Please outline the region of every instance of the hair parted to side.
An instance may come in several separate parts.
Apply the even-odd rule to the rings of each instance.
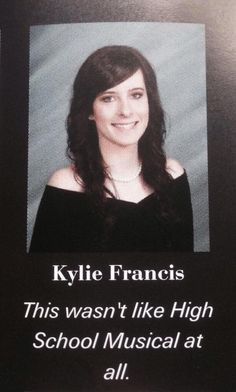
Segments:
[[[115,45],[102,47],[91,54],[81,66],[75,79],[73,87],[73,93],[70,110],[67,120],[68,142],[67,154],[74,164],[76,173],[81,180],[86,193],[92,195],[96,200],[105,201],[107,191],[104,186],[106,174],[106,170],[99,147],[98,138],[94,121],[89,120],[89,116],[92,112],[93,103],[98,94],[106,90],[119,84],[130,77],[139,69],[142,71],[147,92],[149,108],[149,120],[147,128],[145,132],[139,141],[138,148],[139,158],[142,163],[142,174],[144,181],[154,189],[158,194],[160,198],[171,180],[169,175],[166,171],[166,159],[163,147],[165,132],[165,127],[164,114],[160,100],[155,73],[147,59],[137,50],[131,47]]]

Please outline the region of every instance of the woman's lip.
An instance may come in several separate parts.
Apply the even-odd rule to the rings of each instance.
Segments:
[[[127,128],[131,128],[135,126],[138,122],[139,121],[131,121],[133,122],[119,123],[112,123],[113,126],[118,128],[122,128],[126,129]]]

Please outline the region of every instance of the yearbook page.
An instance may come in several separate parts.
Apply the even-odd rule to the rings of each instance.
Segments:
[[[1,244],[2,288],[1,315],[3,351],[1,389],[5,391],[100,391],[210,392],[235,390],[234,343],[235,218],[235,100],[236,84],[235,69],[236,5],[234,1],[175,1],[69,0],[30,2],[23,0],[1,5],[0,83],[1,87]]]

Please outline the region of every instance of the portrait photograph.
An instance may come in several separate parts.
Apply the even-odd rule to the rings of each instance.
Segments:
[[[43,26],[32,26],[30,30],[29,150],[28,161],[28,224],[27,247],[31,252],[122,251],[187,251],[204,252],[209,250],[208,177],[206,103],[205,25],[186,23],[119,22],[113,23],[89,23]],[[136,124],[139,115],[134,108],[128,108],[128,113],[119,113],[118,103],[129,105],[120,100],[127,88],[125,81],[134,76],[132,89],[143,83],[147,97],[146,119],[141,118],[140,124]],[[111,124],[111,133],[115,130],[125,140],[106,140],[107,135],[98,136],[100,128],[104,132],[104,121],[118,124],[116,129]],[[105,96],[104,105],[99,107],[98,96],[117,87],[117,108],[113,102],[105,102],[115,97]],[[75,121],[76,109],[84,99],[82,114]],[[104,106],[111,118],[100,118]],[[93,118],[94,102],[98,102],[96,119]],[[131,104],[141,102],[138,94]],[[153,81],[148,81],[149,73],[154,72]],[[128,140],[131,133],[135,134],[136,140]],[[83,122],[84,111],[87,117],[87,124]],[[101,161],[95,156],[101,154]],[[94,139],[88,139],[94,133]],[[153,130],[149,132],[150,123]],[[136,142],[136,153],[133,147]]]

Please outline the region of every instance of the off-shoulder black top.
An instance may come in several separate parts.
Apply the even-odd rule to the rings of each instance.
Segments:
[[[160,203],[158,195],[154,192],[137,203],[111,198],[107,198],[105,205],[105,215],[107,219],[96,208],[87,194],[79,192],[61,189],[47,185],[44,192],[38,211],[31,243],[30,252],[69,252],[120,251],[193,251],[193,233],[192,210],[189,186],[186,173],[171,182],[168,198],[170,197],[177,213],[177,219],[167,224],[160,217],[159,209]]]

